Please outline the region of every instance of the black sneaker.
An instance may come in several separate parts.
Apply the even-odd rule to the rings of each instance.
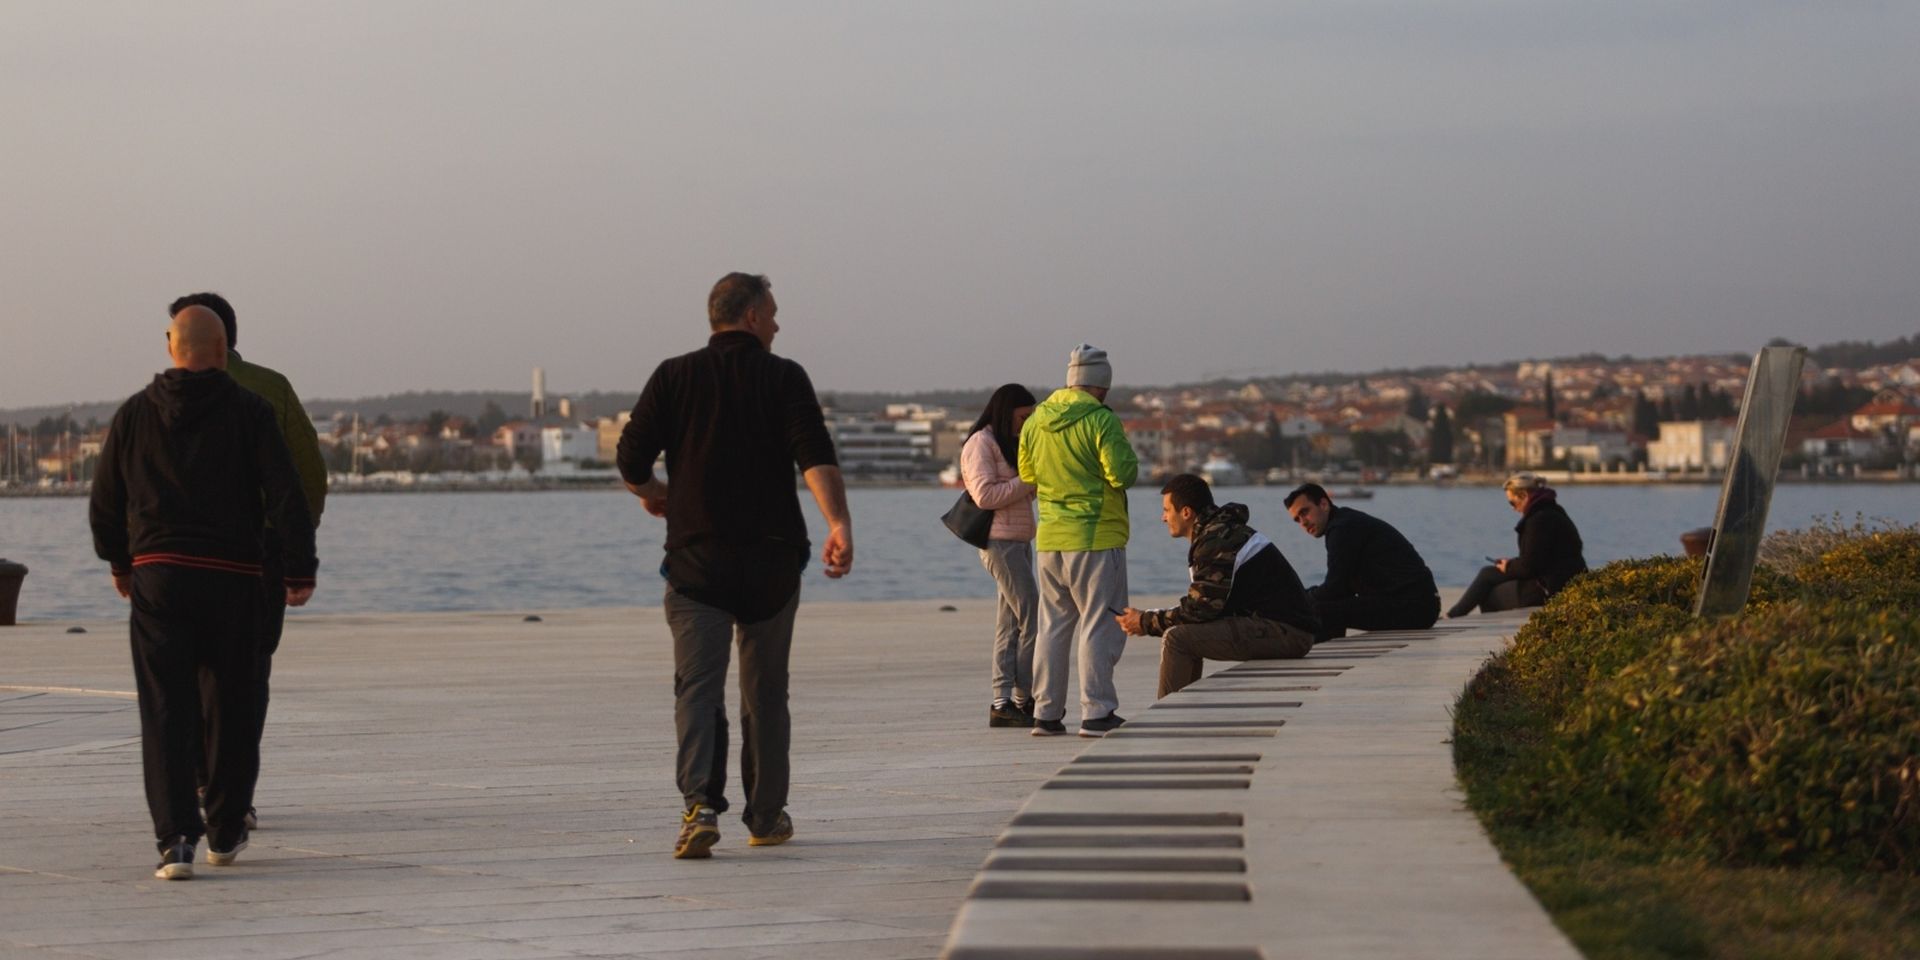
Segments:
[[[243,824],[245,828],[249,833],[258,829],[258,819],[257,812],[255,808],[250,807],[243,818]]]
[[[239,853],[248,847],[248,837],[244,832],[236,843],[230,848],[224,851],[217,849],[209,837],[209,848],[206,861],[209,865],[226,866],[234,863]]]
[[[1031,714],[1020,710],[1018,706],[1011,702],[997,703],[990,707],[989,720],[989,727],[1000,728],[1016,727],[1024,728],[1033,726],[1034,720]]]
[[[189,880],[193,878],[193,862],[195,851],[195,844],[183,837],[177,837],[174,841],[162,850],[163,858],[157,866],[155,872],[157,878],[168,880]]]
[[[1104,736],[1123,725],[1126,721],[1117,714],[1111,714],[1105,717],[1083,721],[1078,732],[1079,737],[1090,738],[1099,738]]]
[[[683,815],[682,827],[677,838],[673,855],[675,859],[692,859],[707,858],[711,856],[711,848],[721,839],[717,824],[717,812],[714,808],[702,806],[687,810]]]
[[[1064,735],[1066,731],[1063,721],[1055,720],[1045,720],[1036,718],[1032,724],[1031,735],[1037,737],[1055,736]]]

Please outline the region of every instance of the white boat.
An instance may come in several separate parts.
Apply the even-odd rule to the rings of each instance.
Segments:
[[[1216,454],[1200,466],[1200,474],[1211,486],[1243,486],[1249,483],[1246,471],[1239,465],[1222,454]]]

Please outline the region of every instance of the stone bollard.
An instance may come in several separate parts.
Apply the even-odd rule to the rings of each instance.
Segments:
[[[1680,537],[1686,557],[1697,558],[1705,556],[1712,543],[1715,530],[1709,526],[1686,531]]]
[[[22,582],[29,569],[26,566],[0,558],[0,626],[11,626],[16,624],[16,604]]]

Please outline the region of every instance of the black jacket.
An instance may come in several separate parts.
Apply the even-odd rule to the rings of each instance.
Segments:
[[[317,566],[313,523],[290,455],[270,404],[218,369],[192,373],[173,368],[156,376],[144,391],[128,399],[113,416],[97,466],[90,500],[90,521],[97,555],[120,573],[143,563],[171,563],[257,573],[263,558],[263,530],[270,517],[279,536],[288,583],[311,585]]]
[[[1324,583],[1312,591],[1315,600],[1327,601],[1356,596],[1418,600],[1438,595],[1434,579],[1423,559],[1399,531],[1384,521],[1356,509],[1334,506],[1330,512],[1326,531],[1327,575]]]
[[[1583,555],[1583,544],[1576,527],[1551,490],[1530,502],[1515,529],[1518,536],[1519,556],[1509,563],[1506,573],[1519,579],[1536,581],[1546,595],[1559,592],[1573,577],[1587,570]]]
[[[796,588],[810,545],[798,498],[794,470],[837,464],[831,437],[809,378],[799,363],[772,354],[749,332],[729,331],[713,334],[706,348],[662,361],[644,387],[618,445],[617,464],[623,479],[638,486],[653,478],[653,462],[664,450],[668,477],[666,574],[675,589],[698,601],[725,609],[750,622],[776,614]]]
[[[1318,633],[1321,626],[1297,574],[1274,543],[1248,526],[1249,510],[1243,504],[1231,503],[1219,506],[1197,522],[1189,552],[1190,589],[1176,607],[1142,612],[1142,626],[1148,635],[1161,636],[1169,627],[1235,617],[1256,616],[1290,625],[1309,633]]]

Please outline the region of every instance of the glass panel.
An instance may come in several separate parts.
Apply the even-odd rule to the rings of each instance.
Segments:
[[[1784,446],[1789,419],[1799,387],[1805,349],[1800,347],[1767,347],[1755,356],[1739,416],[1734,454],[1729,462],[1696,611],[1697,616],[1722,616],[1737,613],[1746,603]]]

